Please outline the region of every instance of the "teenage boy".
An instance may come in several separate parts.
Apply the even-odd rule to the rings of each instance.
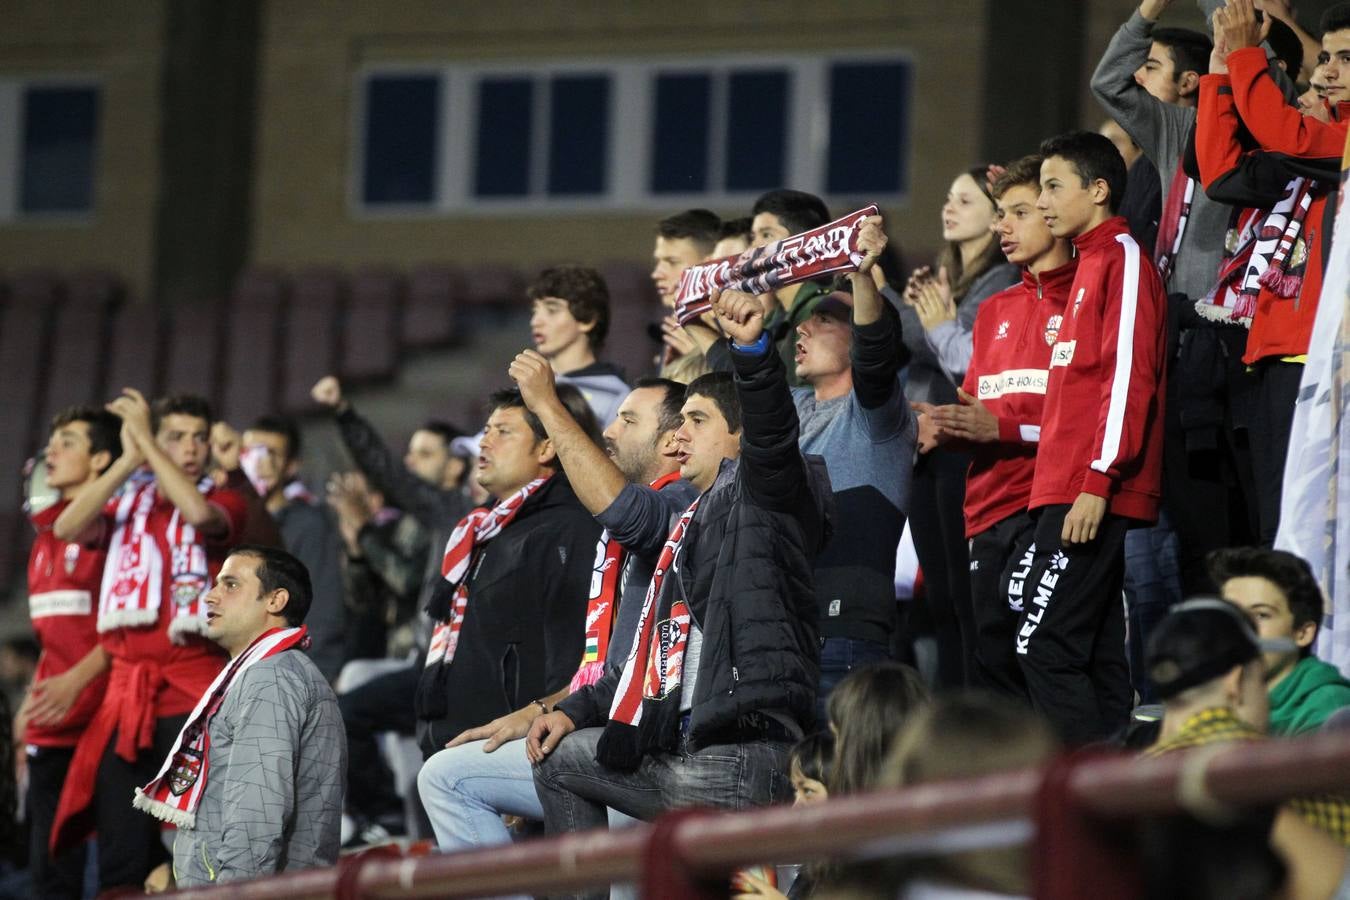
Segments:
[[[1269,696],[1269,731],[1275,735],[1292,735],[1318,729],[1333,712],[1350,704],[1350,684],[1335,667],[1314,657],[1312,650],[1325,606],[1322,592],[1307,562],[1291,553],[1254,547],[1225,549],[1212,554],[1209,561],[1211,575],[1224,598],[1245,609],[1263,639],[1286,639],[1284,652],[1265,652],[1265,681]]]
[[[544,269],[526,291],[531,305],[530,329],[535,349],[551,363],[561,383],[572,384],[582,392],[602,429],[612,421],[622,400],[630,392],[621,371],[610,364],[597,361],[597,354],[603,345],[610,319],[608,288],[601,275],[594,269],[569,265]]]
[[[658,224],[653,256],[654,265],[651,276],[664,306],[672,311],[682,274],[688,267],[717,256],[716,250],[722,223],[714,213],[703,209],[692,209],[663,219]],[[705,357],[706,348],[716,339],[716,332],[704,323],[681,326],[672,314],[667,314],[659,325],[659,335],[664,345],[659,361],[661,376],[685,384],[710,369]]]
[[[760,248],[832,221],[828,209],[820,198],[801,191],[780,189],[767,192],[757,199],[752,209],[751,247]],[[766,303],[767,315],[763,326],[776,345],[787,371],[790,386],[801,386],[802,382],[797,376],[795,358],[797,327],[805,321],[828,292],[828,287],[812,280],[780,288],[770,297],[761,298]],[[717,363],[714,368],[731,370],[730,364]]]
[[[96,603],[106,556],[106,535],[91,535],[92,541],[65,541],[55,536],[52,526],[63,511],[121,455],[118,417],[100,409],[73,406],[54,417],[43,461],[47,485],[60,494],[58,502],[30,516],[36,534],[29,558],[28,587],[31,623],[42,648],[30,692],[19,712],[16,734],[26,746],[28,781],[26,804],[29,826],[29,868],[38,897],[79,898],[83,895],[84,844],[53,857],[48,851],[48,842],[60,795],[78,739],[100,705],[106,686],[107,657],[98,640]]]
[[[960,393],[961,404],[923,407],[935,426],[937,442],[967,446],[972,454],[965,495],[966,538],[970,543],[970,579],[976,639],[974,675],[983,686],[1017,696],[1025,696],[1025,686],[1013,647],[1023,596],[1014,604],[999,585],[1016,560],[1014,550],[1027,544],[1036,524],[1027,509],[1037,457],[1052,349],[1058,338],[1077,265],[1069,239],[1055,236],[1036,207],[1042,158],[1033,154],[1010,163],[991,188],[997,208],[995,231],[1007,260],[1022,267],[1022,282],[992,296],[981,308],[974,321],[972,355]]]
[[[261,497],[268,512],[277,522],[285,548],[301,560],[309,574],[313,588],[313,605],[305,625],[310,639],[308,654],[331,684],[335,682],[345,661],[343,586],[340,560],[341,538],[333,520],[299,480],[301,445],[300,429],[294,420],[280,415],[265,415],[256,420],[242,435],[243,466]]]
[[[1161,460],[1161,411],[1166,299],[1157,270],[1130,235],[1126,221],[1113,214],[1127,178],[1124,161],[1110,140],[1096,133],[1076,131],[1043,143],[1038,205],[1054,237],[1073,240],[1079,260],[1062,323],[1052,348],[1040,438],[1049,451],[1037,456],[1028,508],[1036,519],[1024,601],[1014,645],[1033,706],[1049,719],[1068,743],[1079,744],[1105,738],[1125,725],[1131,703],[1121,596],[1124,534],[1133,523],[1151,523],[1157,519]]]
[[[52,530],[62,540],[84,539],[101,530],[110,535],[108,557],[100,590],[98,631],[111,664],[108,688],[99,710],[81,737],[62,794],[51,841],[57,849],[82,838],[91,824],[97,827],[100,890],[128,886],[141,887],[148,872],[167,859],[156,822],[136,812],[128,800],[135,788],[153,778],[190,712],[223,665],[219,650],[201,636],[206,628],[204,599],[229,547],[247,519],[247,504],[238,493],[215,486],[207,476],[212,410],[204,399],[183,395],[161,398],[151,407],[137,390],[127,389],[106,407],[121,419],[122,455],[59,515]]]

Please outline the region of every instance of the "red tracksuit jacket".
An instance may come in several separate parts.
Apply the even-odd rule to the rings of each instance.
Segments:
[[[1029,508],[1073,503],[1082,491],[1108,498],[1110,513],[1146,522],[1156,521],[1160,494],[1166,295],[1154,263],[1131,237],[1125,219],[1116,216],[1073,240],[1080,258],[1057,341],[1052,351],[1042,425]]]
[[[1031,493],[1052,347],[1056,342],[1078,262],[1074,261],[1037,277],[1023,268],[1022,281],[989,298],[980,308],[972,332],[973,351],[962,389],[976,397],[999,419],[999,443],[972,445],[972,461],[969,467],[965,503],[967,539],[1026,509]]]

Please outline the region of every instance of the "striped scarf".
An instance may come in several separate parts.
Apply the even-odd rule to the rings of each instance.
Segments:
[[[613,625],[613,618],[620,599],[622,575],[626,562],[627,552],[605,529],[601,534],[598,543],[587,608],[585,644],[582,663],[569,686],[569,693],[598,681],[603,674]],[[680,477],[678,470],[660,477],[649,485],[653,490],[659,491]]]
[[[101,634],[119,628],[154,625],[159,619],[161,603],[166,592],[164,587],[165,567],[158,536],[148,533],[148,523],[159,498],[153,474],[142,471],[133,476],[117,503],[114,515],[114,527],[101,585],[97,629]],[[194,527],[183,520],[175,507],[164,536],[170,552],[167,593],[173,600],[173,614],[168,629],[169,637],[178,642],[186,634],[204,634],[206,625],[204,599],[210,588],[206,549]],[[209,480],[203,480],[201,487],[209,485]]]
[[[716,291],[732,290],[755,295],[768,293],[783,287],[841,272],[855,271],[867,255],[858,249],[857,242],[863,220],[879,213],[873,204],[827,224],[786,238],[761,248],[752,248],[738,255],[688,267],[682,274],[675,300],[675,316],[682,326],[711,310],[710,296]]]
[[[210,747],[209,724],[223,704],[229,690],[239,675],[256,662],[297,646],[304,647],[307,629],[303,625],[290,628],[273,628],[258,637],[220,672],[204,694],[183,726],[170,754],[153,780],[135,791],[133,806],[180,828],[195,828],[195,813],[207,782]]]
[[[1183,166],[1178,165],[1168,192],[1167,201],[1161,219],[1155,243],[1155,260],[1164,285],[1168,282],[1175,260],[1180,250],[1190,215],[1197,182],[1186,175]]]
[[[439,663],[450,664],[454,658],[469,599],[468,577],[480,549],[499,534],[515,517],[525,502],[550,479],[546,477],[534,480],[492,508],[475,510],[459,522],[447,542],[442,562],[442,575],[446,582],[454,587],[448,610],[436,610],[431,612],[437,620],[431,639],[425,665],[430,667]]]
[[[597,745],[596,760],[609,767],[629,771],[635,769],[649,749],[663,746],[671,725],[678,717],[685,650],[687,646],[691,617],[684,599],[674,601],[661,594],[666,573],[676,568],[683,539],[701,501],[699,496],[683,513],[669,534],[660,554],[645,596],[632,647],[626,660],[610,711],[608,722]]]

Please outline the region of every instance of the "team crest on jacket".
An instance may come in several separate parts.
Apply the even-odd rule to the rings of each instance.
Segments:
[[[175,754],[169,777],[169,787],[172,794],[176,796],[180,796],[190,790],[200,776],[202,761],[202,757],[200,752],[190,747],[186,747]]]
[[[648,664],[644,679],[643,698],[657,700],[662,699],[680,688],[685,652],[687,647],[691,618],[689,608],[683,600],[675,600],[672,605],[669,618],[656,623],[657,653],[648,653]]]
[[[1044,339],[1047,345],[1053,347],[1057,340],[1063,321],[1063,315],[1056,314],[1050,317],[1046,322],[1044,330]]]
[[[999,323],[995,337],[995,340],[1001,340],[1006,338],[1009,330],[1010,324],[1010,320],[1005,320]]]

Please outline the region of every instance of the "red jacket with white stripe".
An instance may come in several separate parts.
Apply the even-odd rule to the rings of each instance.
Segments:
[[[969,469],[965,499],[966,537],[973,537],[1007,517],[1025,510],[1030,498],[1052,347],[1056,342],[1078,262],[1071,260],[1067,265],[1036,275],[1023,268],[1022,281],[989,298],[980,308],[972,331],[973,351],[962,389],[982,402],[999,420],[999,442],[972,444],[972,461]]]
[[[1041,432],[1029,508],[1073,503],[1082,491],[1108,499],[1110,513],[1145,522],[1156,522],[1160,493],[1166,294],[1153,262],[1131,237],[1125,219],[1116,216],[1073,240],[1080,258],[1056,344],[1052,350]]]

